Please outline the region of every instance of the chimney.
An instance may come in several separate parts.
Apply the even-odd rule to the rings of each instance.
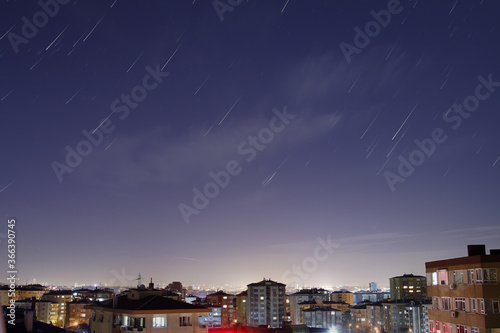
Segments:
[[[486,253],[485,245],[483,244],[479,245],[467,245],[468,252],[468,256],[485,255]]]
[[[118,296],[114,295],[116,296],[113,296],[113,308],[117,308],[118,304]]]
[[[150,290],[154,290],[154,283],[152,282],[152,278],[151,278],[148,289]]]

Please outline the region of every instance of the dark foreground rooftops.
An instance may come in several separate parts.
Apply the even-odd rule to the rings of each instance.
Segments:
[[[97,308],[102,308],[113,309],[138,311],[145,310],[205,310],[211,312],[206,307],[198,306],[156,295],[152,295],[136,300],[130,299],[126,295],[122,296],[118,296],[114,308],[112,299],[97,303],[92,307]]]

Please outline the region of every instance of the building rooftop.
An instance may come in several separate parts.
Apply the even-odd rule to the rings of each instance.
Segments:
[[[229,294],[224,292],[225,291],[219,290],[217,292],[210,294],[205,295],[208,297],[209,296],[234,296],[233,294]]]
[[[31,284],[29,285],[23,285],[17,286],[18,290],[36,291],[44,291],[47,289],[46,287],[39,284]]]
[[[102,302],[98,302],[92,307],[99,308],[107,308],[112,309],[114,308],[122,310],[208,310],[206,307],[197,306],[180,301],[174,300],[160,296],[154,295],[149,296],[136,300],[130,299],[125,295],[116,297],[117,302],[115,307],[113,307],[113,300],[107,300]]]
[[[85,298],[84,299],[78,300],[74,300],[68,303],[73,304],[89,304],[94,303],[90,300]]]
[[[321,306],[316,306],[311,308],[303,310],[303,312],[308,312],[325,311],[323,312],[330,311],[336,311],[341,312],[341,310],[333,309],[329,307]]]
[[[46,296],[55,295],[73,295],[74,292],[71,290],[53,290],[48,292],[43,296],[48,295]]]
[[[469,264],[475,264],[491,262],[500,262],[500,250],[494,249],[490,249],[490,254],[486,254],[486,250],[485,245],[467,245],[468,252],[468,256],[441,260],[428,262],[425,263],[426,269],[431,268],[443,268],[449,266]]]
[[[253,286],[258,286],[275,285],[286,286],[285,284],[273,281],[270,279],[264,279],[261,281],[256,283],[252,283],[247,285],[248,287]]]
[[[344,304],[348,305],[348,303],[341,301],[322,301],[322,304]],[[309,304],[317,304],[319,303],[315,300],[307,300],[309,301],[304,301],[297,304],[304,304],[302,305]]]
[[[326,294],[330,293],[328,291],[324,289],[319,289],[314,288],[310,289],[302,289],[297,292],[296,292],[292,294],[291,295],[314,294]]]
[[[406,273],[400,276],[391,277],[393,278],[391,279],[398,278],[426,278],[423,276],[411,274],[406,274]]]

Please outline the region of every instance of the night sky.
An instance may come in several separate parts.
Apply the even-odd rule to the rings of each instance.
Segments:
[[[138,274],[162,284],[177,280],[187,284],[244,285],[267,277],[290,285],[331,286],[376,283],[387,286],[389,277],[406,273],[424,274],[424,262],[466,255],[466,244],[486,244],[487,248],[500,248],[500,20],[500,2],[492,0],[402,1],[197,0],[7,1],[1,2],[0,39],[1,82],[0,89],[0,190],[2,267],[6,267],[7,218],[16,218],[18,281],[57,284],[132,284]]]

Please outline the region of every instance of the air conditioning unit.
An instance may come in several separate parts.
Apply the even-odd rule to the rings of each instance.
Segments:
[[[456,311],[452,311],[451,313],[451,317],[455,318],[456,317],[458,316],[458,312]]]
[[[456,289],[456,284],[450,284],[450,289],[452,290]]]

